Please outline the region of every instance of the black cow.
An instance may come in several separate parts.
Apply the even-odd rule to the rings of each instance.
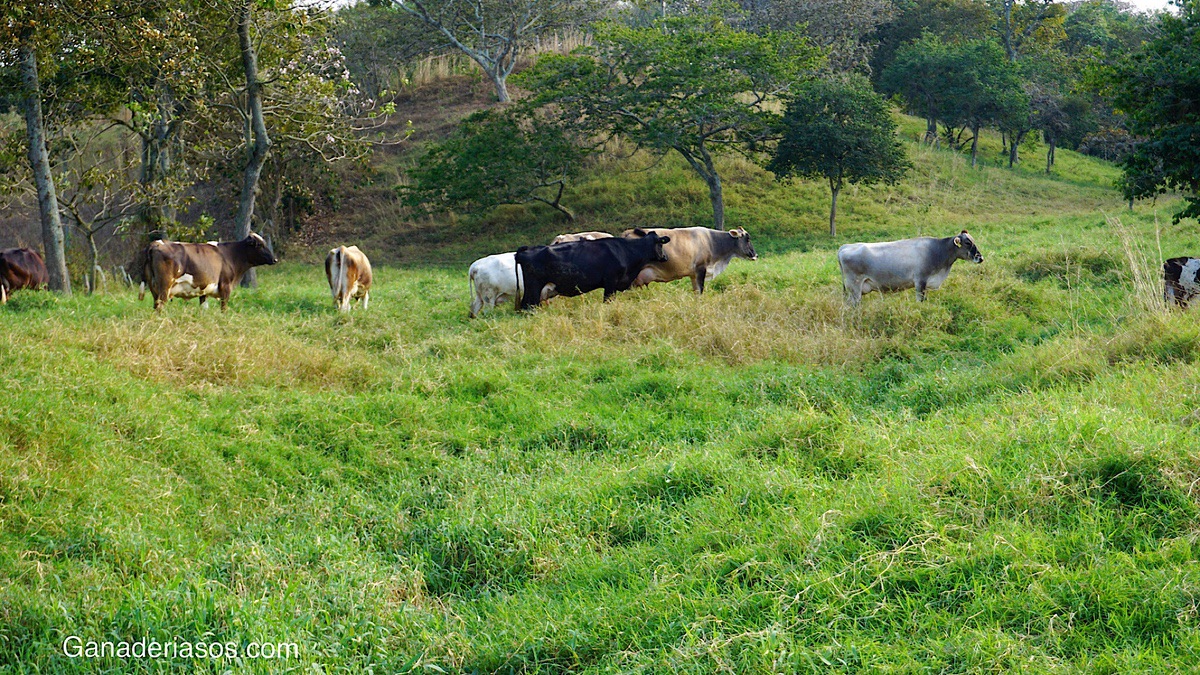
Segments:
[[[1169,304],[1173,303],[1185,309],[1189,306],[1191,301],[1200,291],[1200,280],[1197,275],[1200,270],[1200,258],[1190,257],[1177,257],[1165,261],[1163,266],[1164,288],[1164,301]]]
[[[604,301],[609,300],[613,294],[630,288],[634,280],[646,265],[667,260],[662,246],[670,241],[670,237],[637,230],[634,238],[607,238],[569,242],[544,246],[522,247],[517,250],[515,260],[524,283],[520,309],[528,309],[540,303],[548,286],[558,295],[575,296],[600,288],[604,289]]]

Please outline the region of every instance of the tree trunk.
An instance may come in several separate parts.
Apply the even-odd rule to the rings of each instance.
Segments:
[[[495,87],[499,103],[507,103],[511,101],[510,95],[507,90],[506,81],[506,75],[501,72],[498,65],[495,69],[488,73]]]
[[[87,290],[89,295],[95,293],[98,280],[102,282],[104,278],[102,269],[98,266],[98,248],[95,239],[95,235],[98,230],[91,229],[90,225],[87,234],[87,238],[89,246],[89,276],[91,280]]]
[[[714,170],[706,179],[709,188],[714,220],[714,229],[721,230],[725,230],[725,218],[723,198],[723,190],[721,180],[717,173]]]
[[[931,117],[927,119],[927,127],[924,140],[932,146],[938,141],[937,126],[937,122],[936,118]]]
[[[1019,145],[1023,138],[1024,133],[1014,133],[1010,139],[1009,150],[1009,160],[1008,165],[1010,169],[1019,161],[1018,152]]]
[[[1054,137],[1050,137],[1048,140],[1047,162],[1046,169],[1047,174],[1051,173],[1051,168],[1054,164],[1055,158],[1055,149],[1056,143]]]
[[[696,172],[706,183],[709,189],[714,219],[714,229],[725,230],[725,220],[722,183],[711,155],[702,144],[699,150],[702,161],[698,159],[686,148],[679,146],[674,146],[677,151],[681,153]]]
[[[57,197],[46,146],[40,98],[41,93],[37,67],[36,49],[31,31],[25,31],[20,37],[18,49],[18,60],[23,88],[24,108],[28,146],[28,158],[36,184],[46,263],[50,289],[60,291],[67,296],[71,293],[70,280],[65,259],[65,238],[60,216]]]
[[[977,164],[978,146],[978,136],[980,131],[980,127],[976,126],[972,128],[973,136],[971,146],[971,164],[972,168],[976,168]]]
[[[242,5],[237,28],[246,82],[246,111],[254,138],[253,144],[248,146],[248,160],[245,168],[238,210],[235,222],[235,238],[240,240],[249,235],[260,174],[270,148],[271,142],[268,136],[263,115],[261,95],[261,84],[258,79],[257,56],[250,37],[251,3],[247,1]],[[250,268],[243,277],[241,286],[251,288],[256,287],[256,273]]]
[[[832,196],[829,222],[830,226],[830,237],[836,237],[836,218],[837,200],[841,187],[841,180],[830,178],[829,180]]]

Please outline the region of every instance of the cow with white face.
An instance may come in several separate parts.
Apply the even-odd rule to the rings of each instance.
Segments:
[[[969,260],[978,264],[984,259],[967,231],[963,230],[959,235],[943,238],[925,237],[888,242],[847,244],[840,247],[837,254],[847,300],[850,305],[858,305],[863,294],[875,291],[890,291],[914,288],[918,301],[924,301],[927,290],[937,290],[946,279],[954,262],[958,260]]]

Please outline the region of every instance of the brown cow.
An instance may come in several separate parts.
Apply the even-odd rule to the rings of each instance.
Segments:
[[[663,247],[668,261],[651,263],[645,267],[632,284],[634,288],[653,282],[668,282],[687,277],[691,278],[694,291],[703,294],[705,282],[721,273],[735,256],[753,260],[757,260],[757,255],[745,230],[741,228],[725,231],[702,227],[684,228],[655,228],[648,231],[670,236],[670,243]],[[627,230],[621,235],[627,237],[634,236],[635,230]]]
[[[340,246],[329,251],[325,263],[327,278],[336,307],[341,311],[348,312],[351,308],[351,300],[361,300],[362,308],[367,309],[369,301],[369,292],[372,282],[372,270],[368,258],[355,246]]]
[[[606,232],[595,231],[586,232],[563,234],[557,236],[552,240],[551,245],[556,244],[584,240],[593,240],[613,237],[613,235]]]
[[[188,243],[156,240],[146,248],[142,285],[139,300],[143,298],[148,286],[153,296],[155,310],[159,309],[173,297],[188,298],[198,297],[203,305],[208,297],[219,297],[222,310],[226,309],[232,288],[250,268],[262,265],[272,265],[279,262],[260,235],[252,232],[243,240],[228,242]]]
[[[48,285],[48,272],[42,259],[36,251],[28,248],[0,249],[0,304],[5,304],[12,291],[28,288],[33,289],[40,289]]]

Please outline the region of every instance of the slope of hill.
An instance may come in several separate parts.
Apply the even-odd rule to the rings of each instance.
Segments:
[[[176,301],[158,316],[131,293],[65,299],[20,293],[0,314],[0,671],[50,672],[150,670],[163,660],[68,657],[66,640],[232,643],[240,658],[167,658],[180,669],[468,672],[1147,671],[1179,669],[1200,659],[1199,541],[1200,327],[1190,313],[1160,311],[1155,259],[1200,251],[1195,225],[1170,225],[1162,204],[1125,211],[1104,164],[1061,151],[1056,175],[990,166],[972,171],[960,155],[910,145],[917,168],[903,184],[847,193],[840,237],[824,234],[825,194],[819,185],[779,185],[746,161],[727,160],[731,224],[749,228],[762,258],[735,262],[698,298],[680,283],[625,293],[606,305],[596,296],[562,300],[526,316],[506,309],[469,321],[464,260],[546,237],[563,228],[547,211],[514,208],[483,218],[404,224],[380,211],[340,212],[337,227],[374,223],[359,241],[382,260],[370,311],[335,317],[320,266],[293,262],[261,271],[259,291],[238,291],[227,314]],[[867,298],[860,310],[845,310],[832,250],[843,241],[955,232],[973,231],[987,262],[957,265],[944,288],[919,305],[909,293]],[[600,161],[572,195],[582,228],[704,223],[708,196],[677,162]],[[295,643],[299,652],[274,660],[245,657],[251,643]]]

